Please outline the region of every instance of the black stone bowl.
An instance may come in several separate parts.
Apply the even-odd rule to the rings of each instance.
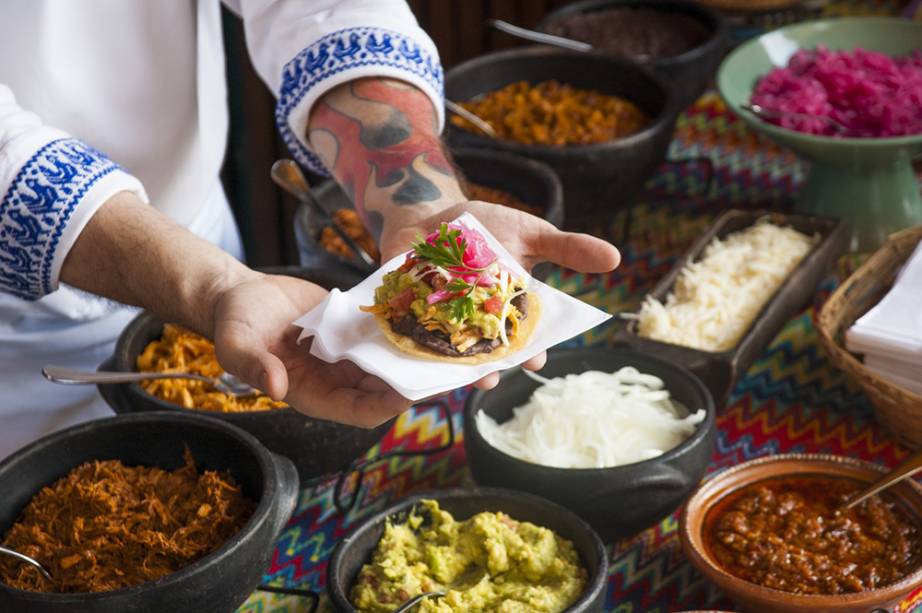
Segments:
[[[379,441],[392,425],[393,419],[372,429],[367,429],[309,417],[290,408],[242,413],[220,413],[188,409],[150,395],[139,384],[98,385],[101,394],[112,409],[119,414],[151,411],[170,411],[177,414],[200,415],[240,427],[253,435],[270,450],[293,460],[303,481],[341,470]],[[164,323],[150,313],[143,312],[130,322],[117,340],[114,357],[104,365],[105,370],[134,371],[137,358],[148,343],[160,337]],[[315,270],[300,268],[273,268],[264,271],[301,277],[328,288],[337,287],[347,290],[362,279],[357,273],[343,270]]]
[[[587,348],[549,352],[547,366],[539,373],[546,378],[593,370],[612,372],[624,366],[635,366],[639,371],[661,377],[673,398],[692,411],[704,408],[707,416],[691,436],[678,446],[656,458],[627,465],[598,469],[566,469],[537,465],[517,459],[491,446],[481,435],[475,421],[476,411],[483,410],[500,424],[511,418],[513,409],[526,403],[539,384],[519,370],[507,371],[497,387],[486,392],[478,390],[470,395],[465,406],[464,441],[468,460],[474,480],[480,485],[511,488],[529,492],[556,502],[579,514],[608,542],[634,534],[656,523],[676,510],[691,493],[705,474],[713,449],[715,433],[715,406],[711,394],[700,380],[688,370],[665,361],[629,350],[604,348]]]
[[[594,218],[610,218],[615,211],[632,204],[632,199],[665,159],[678,111],[674,93],[664,79],[646,67],[597,52],[587,53],[572,52],[543,47],[527,47],[484,55],[459,64],[446,73],[445,92],[447,98],[457,102],[466,101],[518,81],[537,83],[553,79],[566,84],[628,99],[636,104],[651,117],[651,123],[641,131],[623,138],[596,144],[559,147],[523,144],[504,139],[495,139],[459,128],[448,122],[447,137],[452,147],[474,147],[513,153],[546,163],[557,173],[563,185],[567,224]]]
[[[565,613],[585,613],[602,611],[607,583],[608,564],[606,550],[599,536],[579,517],[552,502],[526,493],[494,488],[474,488],[442,490],[417,494],[401,500],[379,513],[365,520],[349,535],[338,543],[328,566],[327,587],[336,609],[342,612],[356,612],[349,600],[349,592],[362,566],[368,562],[383,533],[385,522],[388,518],[396,522],[404,521],[414,506],[424,499],[434,499],[458,520],[463,520],[481,512],[503,512],[515,519],[545,527],[573,542],[588,576],[586,589],[581,596]]]
[[[675,91],[679,108],[686,108],[695,102],[708,87],[722,58],[727,42],[727,28],[724,20],[718,12],[697,2],[686,0],[583,0],[568,4],[550,13],[538,24],[537,29],[546,32],[555,23],[571,15],[625,7],[651,9],[688,15],[703,25],[709,33],[708,38],[699,45],[679,55],[664,58],[644,60],[634,58],[638,63],[648,66],[666,78]]]
[[[231,425],[200,416],[169,413],[150,413],[112,417],[77,425],[45,437],[12,454],[0,464],[0,534],[6,533],[34,494],[86,461],[117,459],[129,465],[155,466],[171,471],[183,466],[184,445],[189,447],[199,470],[227,470],[242,487],[244,494],[257,504],[253,515],[243,528],[215,551],[176,572],[155,581],[108,592],[69,594],[41,593],[18,590],[0,583],[0,611],[39,613],[147,613],[155,611],[195,611],[201,613],[228,613],[241,604],[259,583],[269,564],[279,535],[297,503],[299,477],[291,461],[271,453],[251,435]]]
[[[507,192],[523,202],[543,209],[545,219],[559,228],[563,226],[564,216],[563,192],[560,180],[550,167],[540,162],[505,152],[482,149],[459,148],[451,150],[451,155],[460,172],[468,181]],[[323,225],[310,207],[301,205],[296,212],[294,225],[301,265],[321,268],[331,265],[355,267],[355,263],[325,250],[318,242]],[[342,208],[353,208],[354,204],[335,181],[328,181],[312,190],[315,196],[327,210],[338,210]],[[545,279],[549,271],[548,266],[540,263],[532,273],[536,278]]]

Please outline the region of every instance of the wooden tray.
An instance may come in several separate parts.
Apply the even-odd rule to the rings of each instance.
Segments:
[[[664,302],[676,281],[681,270],[687,263],[698,259],[705,248],[715,236],[722,238],[731,233],[750,226],[763,217],[767,217],[773,224],[789,226],[808,235],[818,234],[821,238],[799,265],[765,305],[748,330],[733,349],[722,352],[709,352],[640,337],[634,332],[635,322],[629,322],[615,334],[614,343],[627,345],[637,350],[683,365],[699,376],[712,393],[719,408],[724,404],[738,378],[743,375],[784,324],[810,300],[816,286],[834,266],[839,255],[845,251],[848,239],[847,225],[842,219],[796,214],[786,214],[764,210],[744,210],[732,209],[721,215],[648,294]]]

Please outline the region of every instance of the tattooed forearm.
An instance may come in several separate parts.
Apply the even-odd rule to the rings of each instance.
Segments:
[[[400,217],[412,216],[411,210],[399,210],[411,205],[453,204],[464,199],[453,170],[437,133],[437,116],[428,97],[416,88],[400,81],[380,79],[362,79],[343,85],[327,94],[313,110],[307,134],[311,145],[352,199],[370,231],[378,238],[386,219],[391,223],[400,223]]]

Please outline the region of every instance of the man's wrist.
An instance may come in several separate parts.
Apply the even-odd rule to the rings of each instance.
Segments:
[[[223,265],[223,269],[218,268],[203,291],[204,300],[203,319],[199,324],[202,333],[213,340],[216,321],[215,315],[219,304],[231,291],[243,284],[261,279],[265,275],[246,266],[229,255]]]

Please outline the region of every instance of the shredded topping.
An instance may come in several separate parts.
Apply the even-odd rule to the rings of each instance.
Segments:
[[[535,390],[527,403],[514,409],[512,419],[500,424],[482,411],[478,411],[475,418],[478,429],[487,442],[501,451],[528,462],[562,468],[606,468],[653,458],[676,446],[690,436],[705,417],[705,411],[700,409],[690,415],[679,403],[672,400],[661,379],[651,375],[641,373],[634,367],[625,367],[613,373],[590,371],[549,380],[524,370],[528,376],[544,384]]]
[[[225,373],[217,360],[214,344],[210,340],[174,324],[165,324],[161,338],[151,341],[139,356],[136,364],[139,372],[188,372],[216,378]],[[262,393],[251,396],[240,397],[220,392],[209,383],[186,379],[153,379],[140,382],[141,387],[150,394],[188,409],[195,409],[229,413],[251,411],[260,411],[288,407],[286,403],[274,400]]]
[[[38,560],[50,573],[55,582],[49,582],[33,567],[8,556],[0,556],[0,579],[9,586],[28,591],[73,593],[110,591],[154,580],[179,570],[210,553],[239,531],[252,515],[254,504],[243,495],[240,487],[229,473],[212,471],[197,472],[193,456],[186,449],[184,466],[174,471],[142,466],[127,466],[117,460],[93,461],[80,465],[61,479],[42,489],[28,504],[17,521],[3,537],[2,545]]]
[[[404,317],[411,312],[426,330],[444,333],[456,349],[462,353],[482,339],[500,339],[505,346],[517,332],[519,320],[523,315],[510,302],[518,295],[524,293],[525,281],[513,278],[508,268],[502,265],[484,237],[477,231],[461,223],[442,223],[438,230],[425,237],[420,236],[401,267],[385,275],[383,286],[377,289],[375,305],[360,308],[393,321]],[[508,320],[511,331],[504,330]]]
[[[722,240],[715,238],[705,249],[701,259],[684,267],[664,304],[649,296],[643,303],[637,322],[637,333],[643,337],[706,351],[723,351],[732,349],[749,329],[752,323],[780,286],[809,252],[816,240],[789,227],[780,227],[763,220],[746,229],[729,235]]]

